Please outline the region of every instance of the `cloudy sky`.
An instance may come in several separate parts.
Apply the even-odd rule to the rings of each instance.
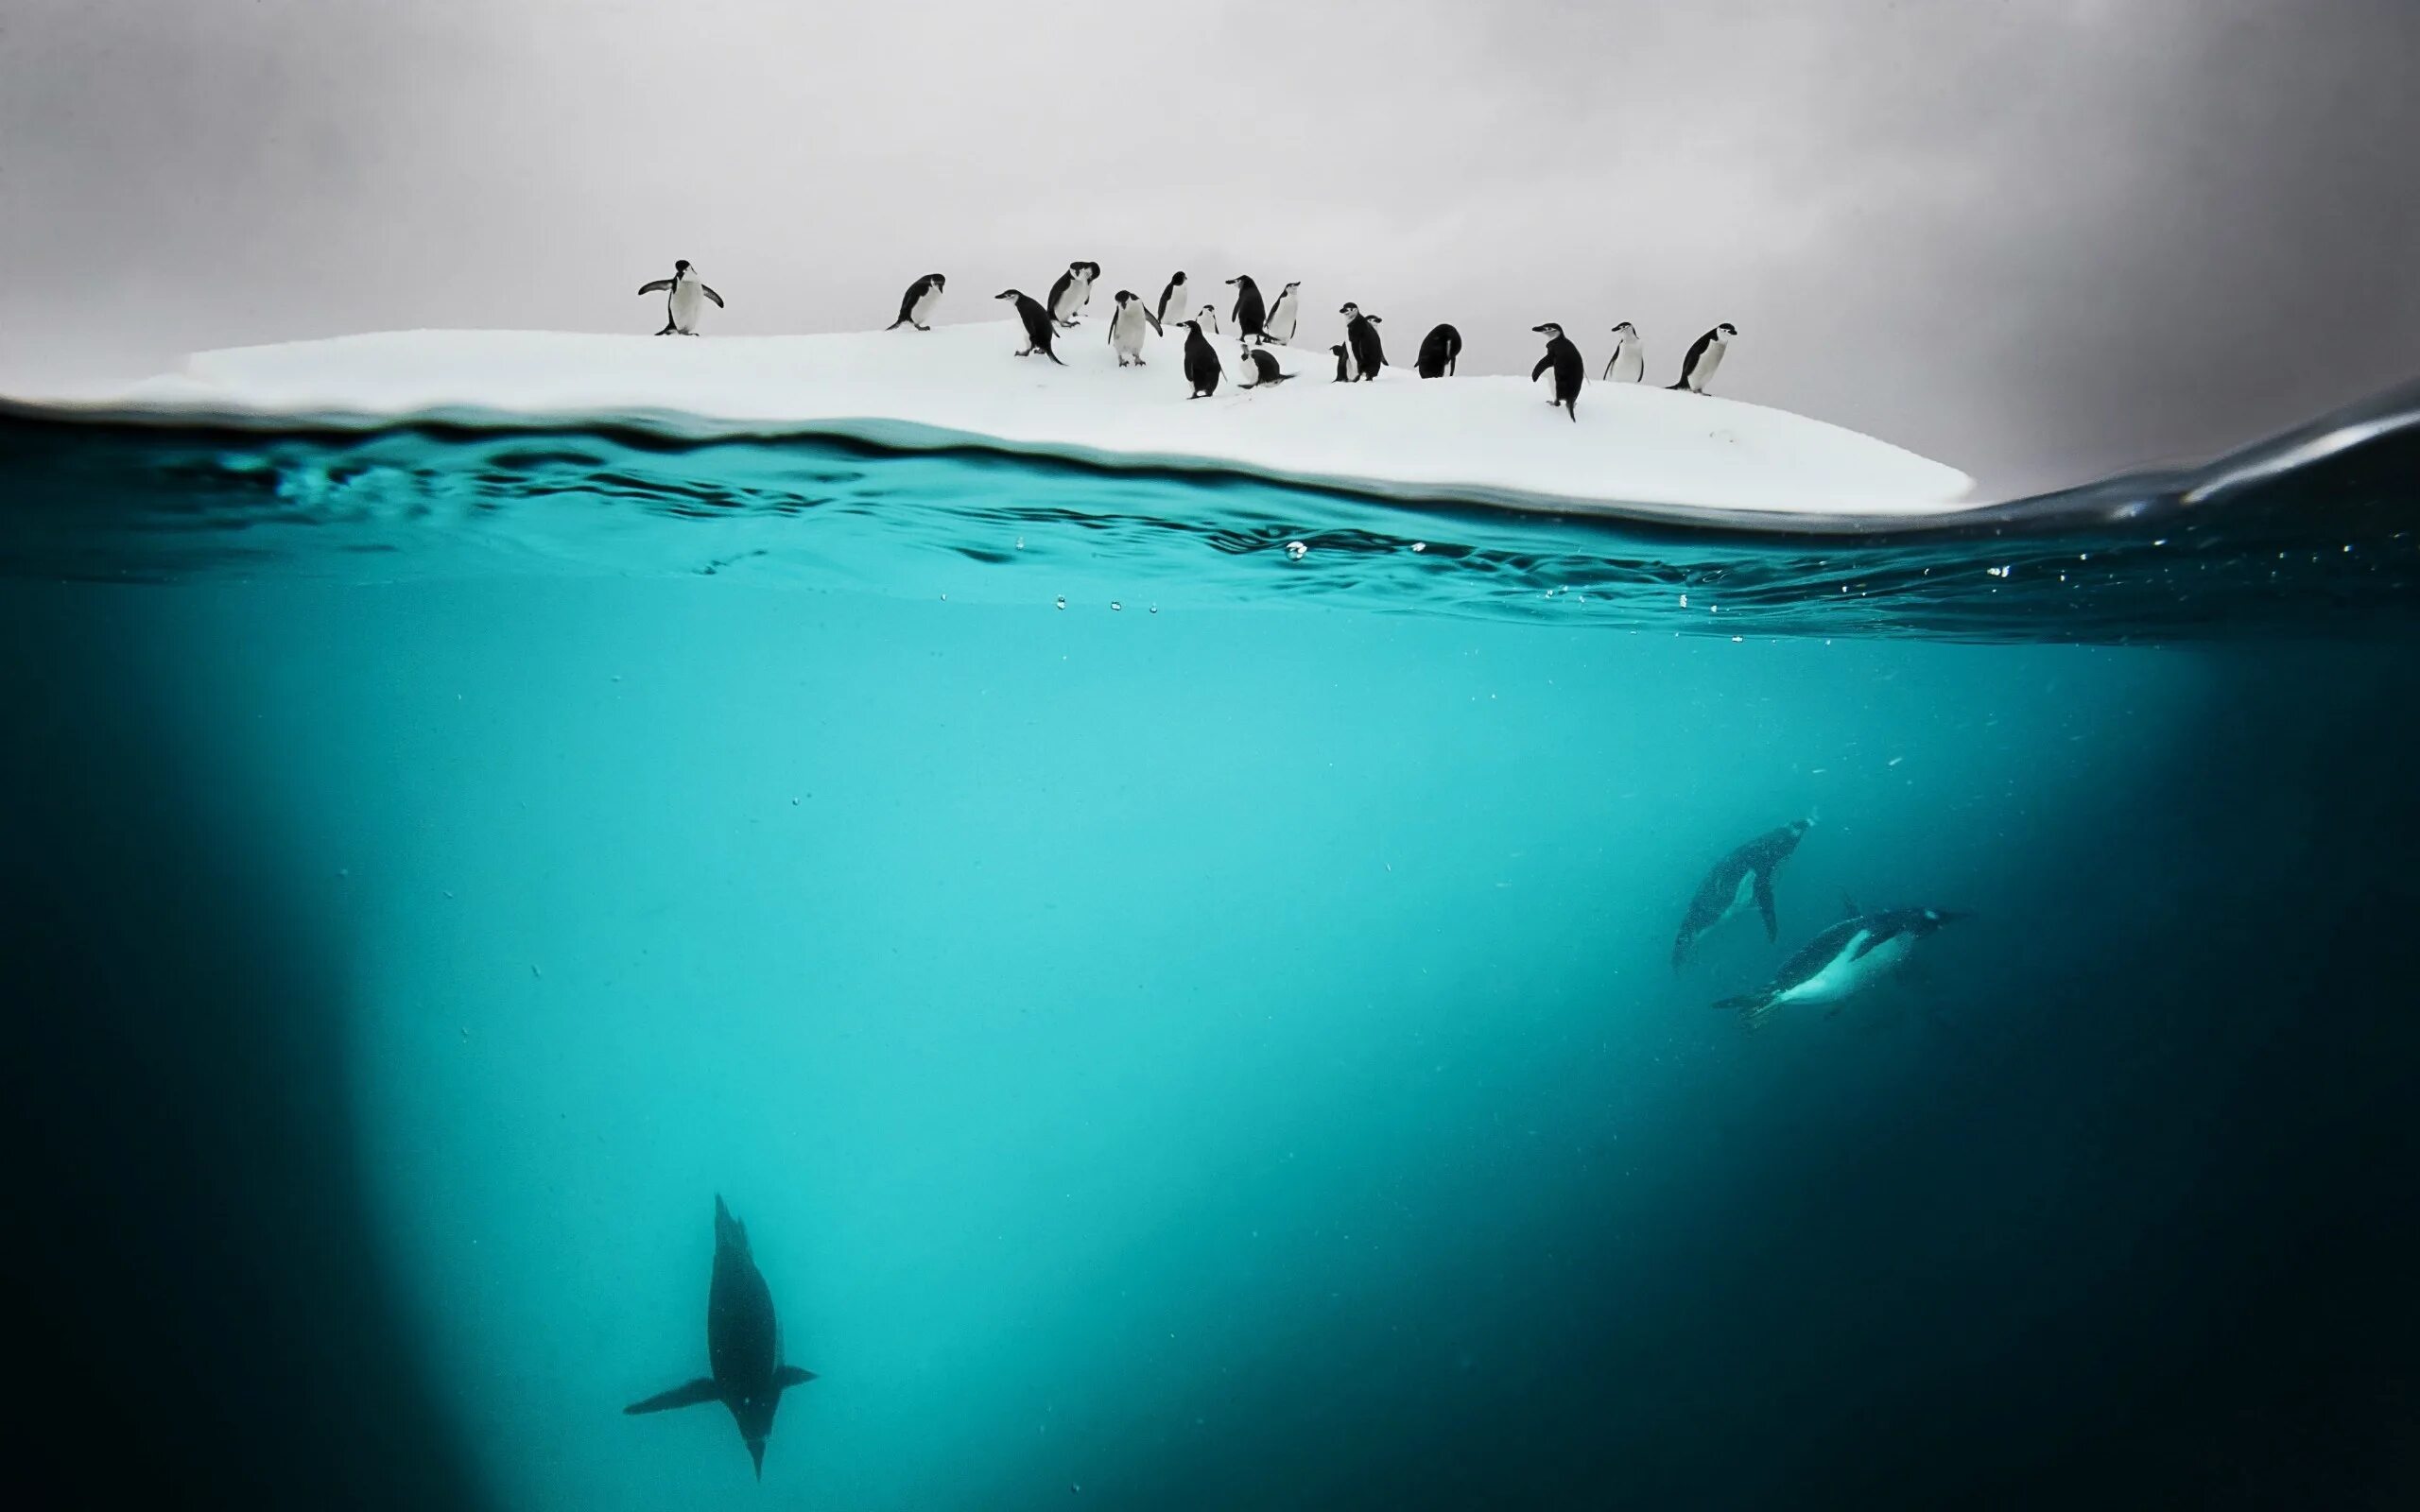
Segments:
[[[1967,468],[1996,492],[2055,485],[2124,465],[2206,455],[2420,372],[2420,5],[2409,0],[1645,0],[1066,5],[921,0],[847,7],[748,0],[0,0],[0,391],[156,371],[183,351],[402,326],[649,330],[659,311],[631,291],[684,255],[731,301],[712,334],[818,332],[885,324],[913,274],[951,273],[950,319],[991,318],[999,287],[1039,288],[1071,257],[1102,262],[1107,288],[1155,292],[1170,271],[1303,281],[1321,346],[1344,299],[1387,315],[1401,346],[1440,318],[1465,332],[1468,369],[1527,371],[1538,320],[1561,320],[1599,362],[1613,321],[1636,320],[1661,382],[1695,334],[1721,318],[1740,325],[1723,390],[1865,429]]]

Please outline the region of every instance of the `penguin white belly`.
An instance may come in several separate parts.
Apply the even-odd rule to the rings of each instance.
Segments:
[[[1635,383],[1641,381],[1644,375],[1643,352],[1636,343],[1625,342],[1617,351],[1610,367],[1607,381],[1614,382]]]
[[[1912,950],[1915,936],[1902,933],[1858,956],[1855,940],[1815,975],[1776,996],[1775,1002],[1822,1005],[1840,1003],[1888,976],[1906,961]]]
[[[1296,308],[1290,303],[1282,300],[1277,308],[1272,312],[1264,325],[1264,333],[1267,338],[1282,344],[1289,342],[1296,329]]]
[[[693,279],[677,283],[669,295],[668,309],[669,318],[676,331],[683,334],[693,334],[704,302],[700,282]]]
[[[1711,383],[1723,359],[1725,349],[1722,344],[1717,343],[1709,346],[1702,355],[1698,364],[1691,375],[1690,384],[1691,387],[1701,392]]]
[[[938,303],[941,291],[927,286],[911,306],[910,315],[911,323],[921,326],[929,323],[928,318]]]
[[[1144,344],[1143,337],[1147,326],[1136,305],[1130,303],[1127,309],[1113,318],[1112,334],[1114,350],[1122,360],[1131,360],[1140,355]]]
[[[1719,925],[1737,916],[1751,904],[1754,894],[1755,872],[1750,870],[1743,873],[1732,898],[1715,922]]]
[[[1184,318],[1188,290],[1184,283],[1179,282],[1171,286],[1164,297],[1158,315],[1163,325],[1174,321],[1182,321]]]

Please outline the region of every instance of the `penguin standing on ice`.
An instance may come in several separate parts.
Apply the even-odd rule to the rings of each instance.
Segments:
[[[716,1196],[716,1246],[711,1276],[706,1328],[711,1374],[625,1407],[625,1415],[643,1415],[708,1402],[721,1402],[731,1411],[761,1481],[763,1456],[782,1392],[816,1379],[815,1373],[783,1362],[776,1317],[769,1287],[753,1261],[744,1225],[733,1217],[719,1195]]]
[[[1155,334],[1162,334],[1161,323],[1144,302],[1131,291],[1119,290],[1115,297],[1115,306],[1109,325],[1109,342],[1116,352],[1119,367],[1145,365],[1142,353],[1146,327]]]
[[[1195,319],[1214,335],[1220,332],[1219,317],[1214,305],[1204,304],[1197,314]]]
[[[902,299],[898,317],[888,329],[894,330],[903,325],[911,325],[919,331],[929,331],[928,318],[944,291],[946,280],[942,274],[933,273],[924,276],[909,285]]]
[[[1343,383],[1351,381],[1350,370],[1350,355],[1349,345],[1340,342],[1329,349],[1336,359],[1336,369],[1333,382]]]
[[[1416,360],[1418,375],[1425,380],[1451,375],[1455,370],[1462,341],[1458,330],[1453,325],[1441,323],[1429,332],[1420,346]]]
[[[1351,377],[1357,381],[1373,381],[1385,364],[1382,343],[1376,327],[1382,318],[1363,315],[1357,303],[1347,301],[1339,312],[1346,318],[1346,344],[1351,361]]]
[[[1268,313],[1264,326],[1264,340],[1285,344],[1290,342],[1296,331],[1299,318],[1299,281],[1288,283]]]
[[[1716,863],[1692,897],[1676,938],[1671,958],[1674,971],[1684,966],[1700,939],[1754,902],[1762,917],[1769,941],[1778,940],[1778,929],[1772,873],[1797,848],[1814,821],[1801,818],[1770,831],[1732,850]]]
[[[1616,346],[1609,360],[1603,374],[1603,382],[1638,383],[1644,376],[1643,348],[1640,336],[1634,323],[1627,320],[1611,329],[1616,339]]]
[[[1163,326],[1183,320],[1184,308],[1190,290],[1185,271],[1178,270],[1164,289],[1155,310],[1155,318]]]
[[[1184,375],[1192,389],[1189,400],[1214,395],[1222,373],[1222,369],[1215,348],[1202,332],[1199,321],[1186,321],[1188,332],[1183,356]]]
[[[1078,261],[1070,264],[1067,271],[1062,274],[1052,286],[1047,301],[1048,315],[1063,327],[1073,327],[1077,322],[1077,317],[1089,301],[1092,283],[1100,275],[1100,266],[1097,262]]]
[[[1260,387],[1273,386],[1288,380],[1292,375],[1285,372],[1280,369],[1276,359],[1263,349],[1253,348],[1244,350],[1241,354],[1244,364],[1244,378],[1238,383],[1241,387]]]
[[[1780,969],[1772,981],[1754,992],[1720,1001],[1715,1006],[1737,1012],[1748,1028],[1758,1028],[1774,1009],[1785,1005],[1827,1006],[1837,1013],[1839,1005],[1892,975],[1907,961],[1917,942],[1945,925],[1969,916],[1959,912],[1927,908],[1900,909],[1870,914],[1858,913],[1851,902],[1848,917],[1820,934]]]
[[[1726,321],[1708,331],[1690,347],[1685,358],[1680,378],[1671,387],[1703,394],[1727,352],[1728,338],[1738,335],[1736,326]]]
[[[1249,275],[1239,275],[1225,282],[1238,290],[1233,315],[1241,339],[1265,340],[1266,312],[1265,301],[1254,281]]]
[[[1057,365],[1065,366],[1056,355],[1052,347],[1054,325],[1047,312],[1040,302],[1015,289],[1009,289],[994,297],[998,301],[1012,301],[1028,341],[1028,347],[1014,354],[1020,357],[1029,356],[1038,351]]]
[[[1547,336],[1547,351],[1533,369],[1531,382],[1551,369],[1554,392],[1550,404],[1563,406],[1576,424],[1576,404],[1584,378],[1584,361],[1576,346],[1564,334],[1559,324],[1547,322],[1532,328]]]
[[[697,335],[696,326],[704,302],[709,300],[718,308],[725,306],[722,298],[709,286],[703,284],[692,264],[684,259],[676,261],[674,274],[671,278],[655,280],[643,284],[637,292],[642,295],[667,290],[666,325],[655,335],[676,334]]]

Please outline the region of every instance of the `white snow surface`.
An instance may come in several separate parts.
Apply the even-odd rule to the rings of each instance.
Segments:
[[[1214,398],[1193,402],[1182,371],[1183,326],[1147,338],[1146,366],[1120,369],[1107,342],[1108,315],[1098,300],[1080,325],[1057,338],[1063,368],[1012,354],[1025,341],[1012,321],[797,336],[687,337],[506,331],[409,331],[213,352],[188,357],[182,370],[105,393],[16,402],[20,410],[90,418],[302,429],[357,429],[416,420],[517,429],[604,423],[689,438],[829,436],[908,449],[971,446],[1098,463],[1228,471],[1405,499],[1479,502],[1521,507],[1685,514],[1702,510],[1911,516],[1971,507],[1971,479],[1958,471],[1870,437],[1782,410],[1639,385],[1588,382],[1574,422],[1548,403],[1548,381],[1476,375],[1424,381],[1408,366],[1392,366],[1372,383],[1338,385],[1324,346],[1270,347],[1293,380],[1274,388],[1245,389],[1236,339],[1214,337],[1226,375]],[[1391,347],[1411,346],[1414,333],[1389,331]]]

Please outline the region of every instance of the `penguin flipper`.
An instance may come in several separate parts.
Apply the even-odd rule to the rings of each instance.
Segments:
[[[1532,383],[1548,371],[1551,367],[1553,359],[1551,354],[1541,357],[1533,369],[1530,378]]]
[[[660,279],[643,284],[636,293],[643,296],[651,293],[665,291],[671,288],[674,281],[670,279]]]
[[[700,283],[700,287],[704,296],[709,300],[718,308],[725,307],[725,301],[710,286],[704,285]]]
[[[628,1406],[624,1409],[625,1415],[643,1415],[721,1400],[720,1391],[711,1377],[696,1379],[679,1386]]]
[[[779,1390],[804,1384],[818,1378],[815,1372],[792,1366],[784,1366],[775,1374],[775,1385]]]
[[[1776,909],[1770,870],[1759,870],[1754,877],[1754,899],[1767,931],[1769,943],[1777,943],[1778,934]]]

